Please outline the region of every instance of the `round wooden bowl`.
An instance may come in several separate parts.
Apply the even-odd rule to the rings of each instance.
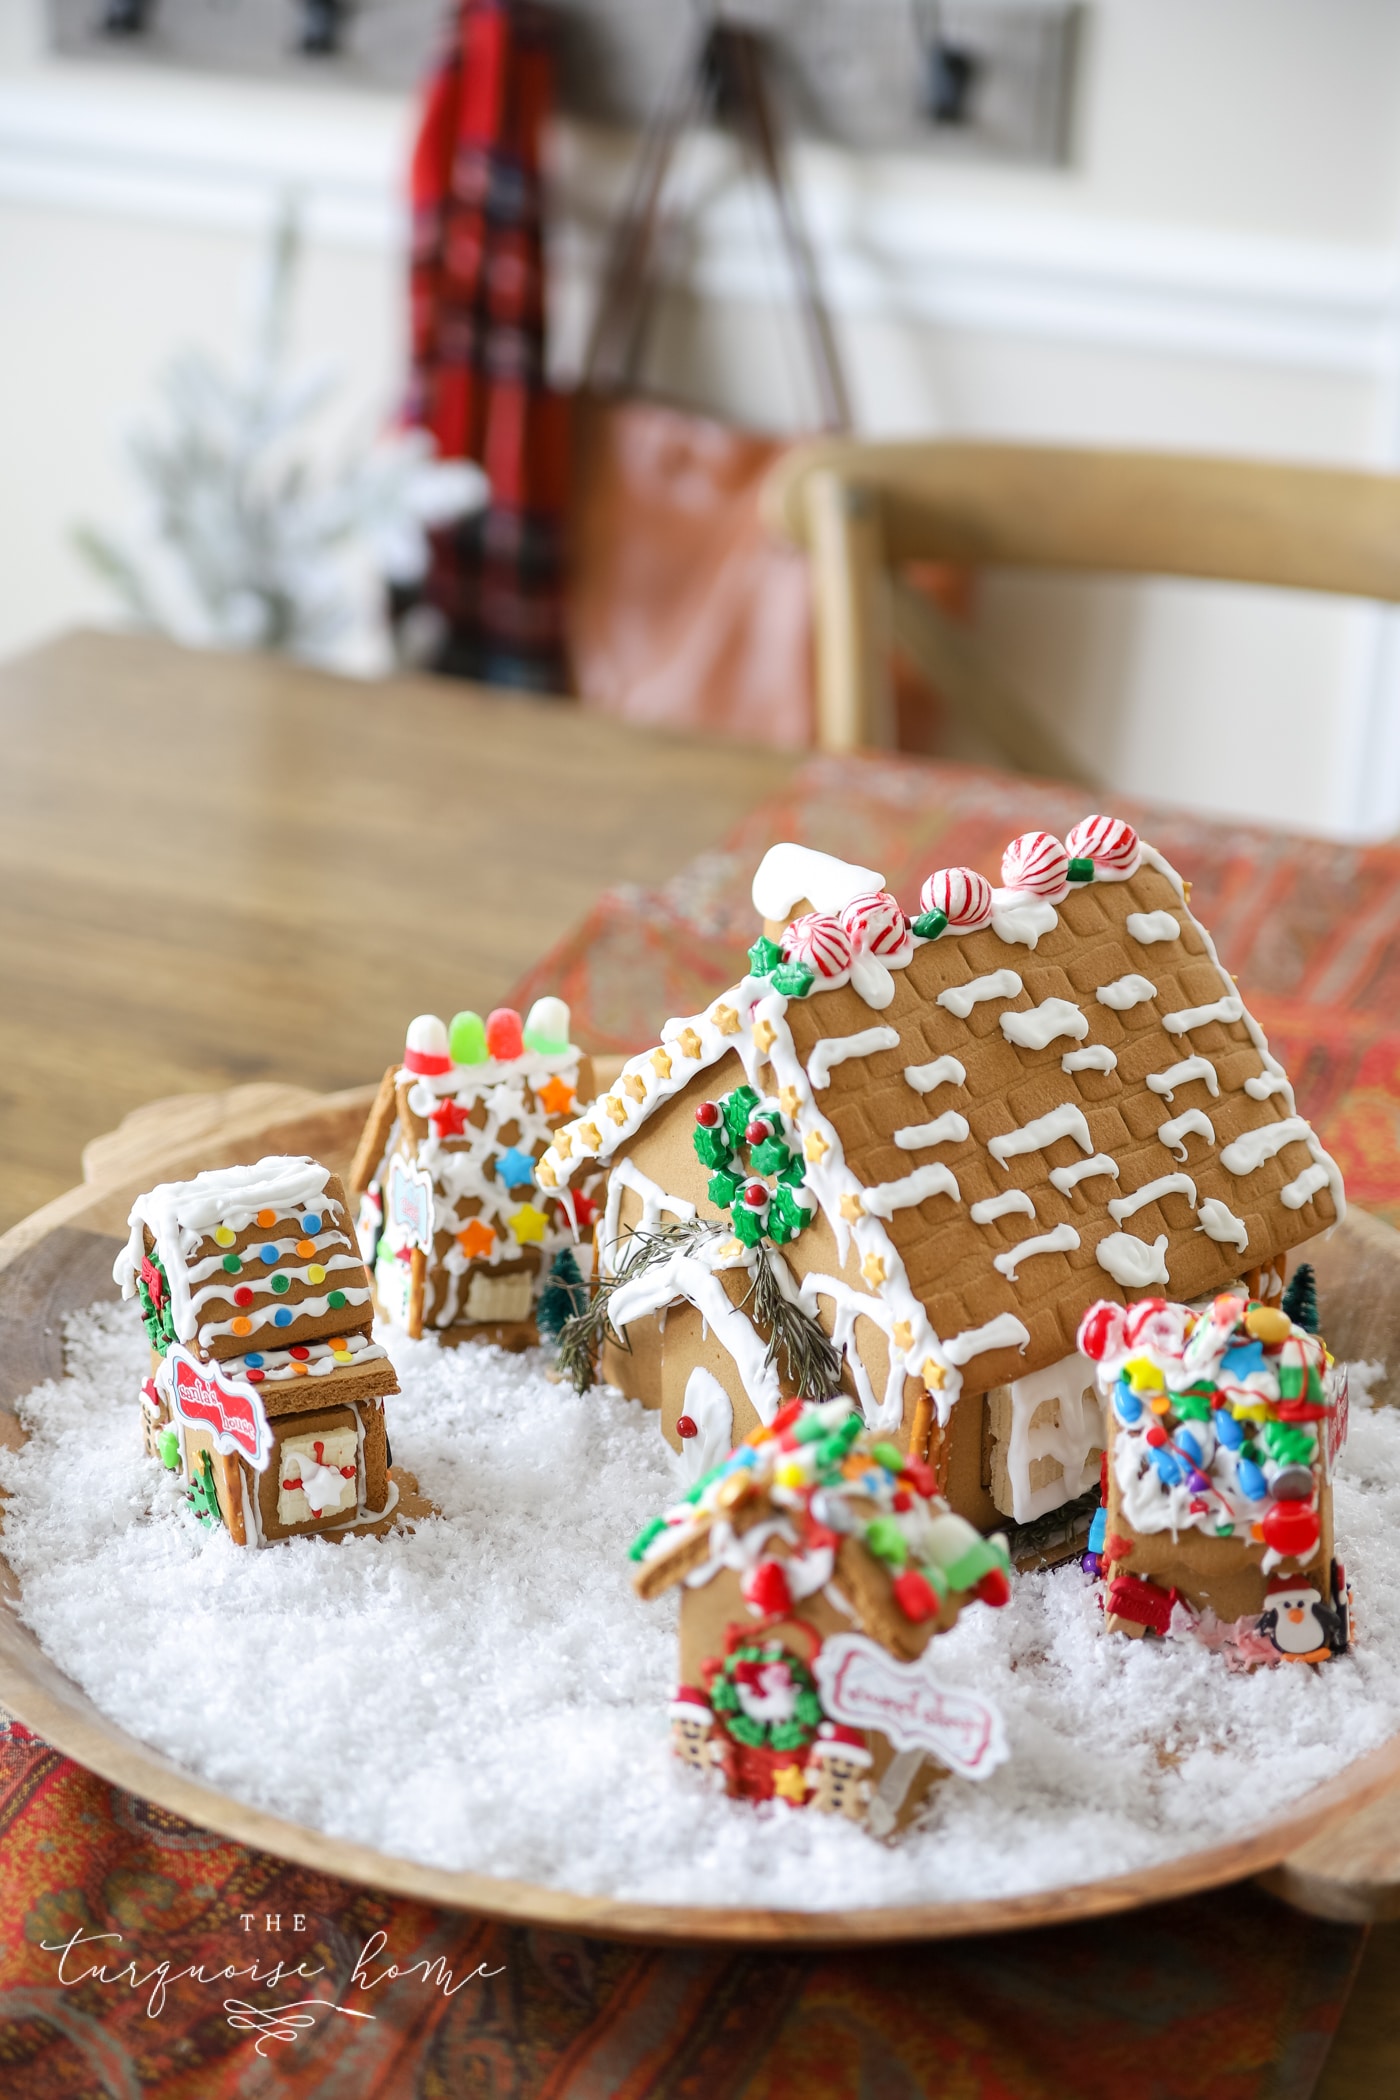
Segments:
[[[110,1721],[46,1654],[13,1610],[19,1584],[1,1556],[0,1702],[42,1738],[106,1779],[197,1824],[322,1872],[420,1900],[528,1924],[655,1941],[827,1947],[983,1933],[1105,1915],[1262,1874],[1277,1891],[1331,1916],[1377,1915],[1387,1908],[1384,1888],[1400,1830],[1400,1735],[1303,1797],[1265,1827],[1148,1869],[1016,1897],[813,1913],[623,1902],[413,1863],[276,1817],[207,1786]],[[110,1271],[132,1199],[153,1182],[279,1152],[305,1152],[344,1172],[373,1089],[323,1097],[292,1089],[260,1087],[155,1105],[88,1150],[89,1182],[43,1208],[0,1239],[0,1435],[13,1447],[24,1435],[10,1408],[19,1396],[62,1371],[61,1322],[66,1313],[116,1295]],[[1331,1343],[1339,1355],[1400,1361],[1400,1234],[1359,1214],[1315,1252]],[[1347,1829],[1364,1833],[1367,1864],[1339,1894],[1334,1865],[1348,1857]]]

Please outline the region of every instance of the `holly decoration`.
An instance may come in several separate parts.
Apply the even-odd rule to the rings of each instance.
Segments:
[[[780,945],[765,936],[760,936],[748,950],[751,974],[755,977],[766,979],[772,988],[786,997],[806,997],[815,981],[815,972],[806,964],[796,960],[784,962]]]
[[[808,1665],[777,1639],[741,1641],[715,1668],[709,1689],[712,1708],[722,1728],[737,1742],[750,1748],[802,1752],[812,1744],[824,1715]]]
[[[552,1342],[557,1340],[566,1322],[587,1308],[588,1291],[572,1249],[566,1247],[557,1254],[552,1262],[548,1280],[538,1302],[536,1314],[538,1328],[542,1338]]]
[[[709,1200],[728,1214],[734,1235],[745,1247],[756,1247],[766,1238],[779,1245],[793,1240],[811,1221],[815,1207],[805,1188],[805,1166],[792,1129],[776,1102],[764,1099],[746,1084],[717,1099],[698,1104],[693,1142],[698,1160],[712,1170],[708,1186]]]
[[[200,1451],[198,1468],[189,1488],[187,1498],[196,1518],[205,1525],[222,1523],[222,1514],[219,1505],[212,1461],[208,1449]]]
[[[143,1321],[152,1348],[163,1354],[176,1340],[171,1308],[169,1283],[159,1256],[142,1255],[138,1273],[137,1288]]]

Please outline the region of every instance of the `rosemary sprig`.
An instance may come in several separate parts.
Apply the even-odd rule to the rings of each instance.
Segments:
[[[761,1248],[751,1270],[751,1287],[741,1304],[741,1309],[752,1303],[755,1323],[769,1332],[765,1364],[771,1367],[781,1354],[785,1361],[787,1376],[797,1395],[804,1399],[825,1399],[839,1392],[843,1365],[841,1354],[814,1316],[787,1299],[775,1274],[775,1261],[782,1259]]]

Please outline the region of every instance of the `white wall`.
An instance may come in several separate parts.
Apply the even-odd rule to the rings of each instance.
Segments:
[[[1350,0],[1344,17],[1310,0],[1102,0],[1090,9],[1074,166],[1042,174],[802,150],[798,170],[863,428],[879,434],[949,432],[1188,447],[1387,465],[1396,462],[1400,326],[1400,12],[1387,0]],[[9,650],[105,606],[66,542],[74,520],[123,516],[119,434],[180,342],[227,346],[237,337],[258,239],[279,186],[295,182],[307,197],[312,231],[298,317],[298,345],[343,369],[340,423],[390,409],[401,377],[401,221],[395,203],[411,112],[391,98],[48,66],[26,46],[19,0],[0,0],[0,461],[0,649]],[[1119,789],[1335,831],[1400,829],[1400,693],[1375,612],[1186,584],[1138,586],[995,578],[984,588],[979,625],[1001,667]],[[724,149],[706,144],[689,159],[684,180],[707,203],[657,321],[650,372],[657,385],[769,427],[801,428],[812,413],[765,204],[735,184]],[[618,142],[561,131],[554,150],[562,213],[553,247],[557,358],[576,362],[605,224],[627,166]]]

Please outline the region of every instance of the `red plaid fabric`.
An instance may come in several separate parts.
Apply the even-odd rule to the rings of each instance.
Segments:
[[[440,63],[428,86],[412,164],[411,371],[407,419],[433,432],[442,457],[474,459],[491,479],[492,499],[486,511],[437,535],[423,598],[444,616],[449,634],[437,668],[503,685],[563,690],[562,545],[568,454],[567,402],[545,384],[540,144],[552,94],[552,70],[543,17],[535,8],[505,0],[462,0]]]

